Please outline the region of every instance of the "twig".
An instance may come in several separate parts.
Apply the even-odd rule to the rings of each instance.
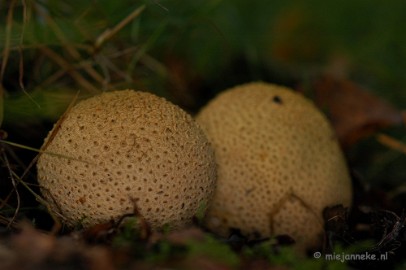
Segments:
[[[146,43],[139,47],[139,48],[135,53],[131,61],[128,69],[128,73],[132,75],[132,71],[138,62],[139,61],[146,55],[146,53],[152,45],[154,43],[165,28],[168,22],[164,20],[155,30],[152,34],[150,38],[146,41]]]
[[[146,53],[141,57],[140,61],[151,70],[162,77],[167,77],[168,71],[167,73],[167,69],[164,64],[163,64],[157,60]]]
[[[65,70],[58,70],[53,74],[49,76],[43,81],[42,81],[38,87],[39,88],[43,88],[47,86],[52,84],[60,78],[66,73]]]
[[[13,172],[14,177],[19,180],[18,183],[20,183],[31,193],[32,193],[36,200],[46,207],[47,207],[48,211],[55,223],[54,224],[51,234],[56,234],[60,229],[62,225],[57,215],[63,217],[62,214],[54,212],[47,201],[33,191],[25,181],[23,181],[24,177],[28,174],[29,171],[38,159],[40,154],[44,153],[53,155],[61,157],[70,158],[70,157],[55,153],[47,152],[46,149],[49,144],[53,139],[67,115],[73,107],[77,100],[79,93],[79,91],[69,105],[65,112],[58,121],[55,128],[54,128],[47,141],[42,147],[41,149],[37,149],[26,146],[19,144],[6,141],[0,139],[0,142],[8,144],[13,146],[18,147],[37,152],[39,153],[30,163],[20,177]],[[79,160],[85,162],[87,161]]]
[[[39,155],[37,155],[26,169],[26,171],[21,178],[24,178],[27,172],[37,160],[40,154],[45,154],[52,155],[58,157],[65,158],[82,162],[90,164],[93,164],[89,161],[83,160],[70,157],[63,154],[45,151],[48,146],[52,141],[56,135],[61,125],[66,118],[67,115],[73,107],[76,102],[77,98],[78,98],[79,92],[77,92],[77,93],[62,116],[60,118],[56,124],[52,132],[48,137],[47,142],[39,149],[31,147],[17,143],[11,142],[6,140],[0,139],[0,143],[4,143],[13,146],[32,151],[39,153]]]
[[[80,54],[76,49],[76,48],[69,43],[65,36],[63,32],[59,27],[58,25],[48,14],[44,13],[43,15],[48,24],[62,44],[63,44],[63,46],[71,57],[76,61],[81,61],[82,59]],[[104,79],[92,66],[87,63],[85,63],[84,65],[83,63],[84,70],[96,81],[101,84],[105,83],[104,82]]]
[[[2,216],[0,216],[0,223],[2,223],[6,225],[11,227],[16,228],[18,224],[14,221],[9,220],[9,219]]]
[[[377,141],[386,146],[394,150],[396,150],[403,153],[404,154],[406,154],[406,144],[387,135],[383,134],[378,134],[377,137]]]
[[[59,219],[56,214],[57,214],[62,217],[63,217],[62,214],[58,213],[55,213],[52,209],[49,203],[39,195],[33,190],[32,191],[31,187],[17,175],[13,172],[14,177],[18,179],[18,183],[22,184],[35,198],[38,202],[45,206],[48,210],[48,211],[55,223],[52,230],[51,234],[56,234],[59,230],[61,227],[61,223]]]
[[[42,146],[41,150],[44,151],[45,151],[48,146],[52,141],[56,135],[59,130],[61,125],[65,120],[67,116],[75,104],[78,98],[79,94],[79,92],[77,92],[75,96],[68,106],[66,110],[63,114],[59,119],[55,125],[55,127],[52,132],[49,136],[47,142]]]
[[[117,24],[114,28],[110,29],[106,29],[103,33],[98,36],[94,44],[94,51],[98,51],[103,45],[115,35],[123,28],[142,13],[145,8],[145,5],[142,5],[142,6],[136,9],[125,18]]]
[[[69,62],[59,55],[47,47],[41,47],[40,49],[45,55],[51,59],[69,74],[78,84],[86,90],[92,93],[99,93],[99,90],[95,87],[83,77],[80,73],[75,70]]]
[[[60,154],[47,152],[46,149],[49,144],[53,139],[58,131],[60,126],[65,119],[67,115],[75,104],[79,94],[79,91],[69,105],[66,111],[61,117],[56,124],[56,126],[53,131],[49,136],[47,142],[43,145],[41,149],[37,149],[19,144],[3,140],[0,139],[0,142],[8,144],[17,147],[37,152],[39,153],[30,163],[25,170],[21,176],[16,175],[12,170],[11,173],[15,179],[18,179],[18,183],[22,184],[29,192],[33,194],[37,201],[46,207],[47,207],[49,213],[54,221],[55,222],[51,233],[54,234],[58,232],[61,227],[61,222],[57,216],[63,216],[59,213],[55,213],[51,208],[48,202],[42,198],[42,197],[35,193],[25,181],[23,181],[24,178],[35,163],[39,157],[40,154],[44,153],[53,155],[61,157],[70,158]],[[79,160],[85,162],[87,161]]]
[[[68,114],[76,102],[76,101],[78,97],[79,93],[79,91],[71,102],[66,110],[56,124],[55,128],[53,129],[52,134],[50,134],[48,139],[44,146],[43,144],[42,149],[33,149],[33,151],[35,151],[39,153],[30,163],[27,167],[24,172],[20,178],[23,179],[27,175],[29,171],[39,158],[40,154],[45,153],[50,154],[50,152],[47,152],[46,149],[50,142],[52,141],[60,127],[60,126],[65,119],[67,114]],[[70,158],[68,157],[64,156],[66,157],[64,158]]]
[[[87,161],[75,159],[62,154],[60,154],[52,152],[45,151],[31,147],[16,143],[0,139],[0,143],[4,143],[9,145],[27,150],[28,150],[40,153],[41,154],[46,154],[58,157],[70,159],[79,161],[84,162],[86,162]]]
[[[17,188],[17,183],[15,177],[15,173],[11,168],[11,166],[8,160],[7,156],[4,151],[2,151],[3,157],[3,159],[8,170],[10,179],[14,189],[15,193],[16,193],[17,203],[13,217],[12,216],[11,221],[8,226],[8,227],[12,225],[17,217],[21,204],[21,200],[19,192]]]

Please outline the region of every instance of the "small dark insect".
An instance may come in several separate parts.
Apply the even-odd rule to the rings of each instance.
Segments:
[[[273,97],[273,102],[279,104],[283,104],[281,97],[280,97],[276,95],[276,96]]]

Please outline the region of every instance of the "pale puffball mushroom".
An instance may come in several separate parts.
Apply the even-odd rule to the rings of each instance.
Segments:
[[[153,229],[159,229],[166,225],[173,229],[185,226],[191,222],[192,218],[201,207],[208,204],[214,192],[216,180],[216,169],[213,150],[204,133],[187,113],[164,99],[149,93],[130,90],[123,90],[103,93],[78,103],[56,124],[46,139],[37,164],[38,178],[43,194],[55,212],[70,226],[81,224],[85,227],[118,219],[123,215],[134,213],[135,206]]]
[[[207,214],[206,224],[209,229],[223,236],[229,235],[231,229],[238,229],[242,234],[251,239],[287,234],[293,237],[301,248],[311,247],[319,244],[323,230],[322,212],[325,207],[340,204],[350,207],[352,196],[352,187],[346,163],[333,131],[324,115],[308,100],[300,94],[281,86],[257,82],[234,87],[220,94],[200,111],[196,119],[205,131],[214,148],[218,166],[218,180],[216,193]]]

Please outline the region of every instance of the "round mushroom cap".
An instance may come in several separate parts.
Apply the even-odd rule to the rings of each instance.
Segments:
[[[324,115],[308,100],[300,94],[281,86],[257,82],[238,86],[220,94],[200,111],[196,118],[214,146],[218,167],[217,189],[207,213],[206,224],[209,229],[223,236],[228,236],[232,229],[238,229],[242,234],[251,239],[287,234],[293,237],[300,247],[316,246],[323,231],[322,211],[325,207],[340,204],[350,206],[352,195],[351,182],[346,163],[333,131]]]
[[[216,180],[216,167],[213,150],[204,133],[186,112],[164,99],[149,93],[130,90],[124,90],[104,93],[80,102],[63,116],[46,138],[37,164],[38,178],[43,194],[55,212],[69,225],[73,226],[81,224],[85,227],[118,219],[124,215],[134,213],[136,208],[142,216],[155,230],[167,225],[171,228],[177,228],[188,225],[198,210],[210,201],[214,192]]]

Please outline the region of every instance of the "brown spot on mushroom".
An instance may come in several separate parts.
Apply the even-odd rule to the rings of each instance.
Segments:
[[[79,198],[78,202],[82,204],[84,204],[86,201],[86,196],[83,196]]]
[[[283,103],[281,97],[277,95],[273,96],[272,100],[274,103],[281,104]]]

